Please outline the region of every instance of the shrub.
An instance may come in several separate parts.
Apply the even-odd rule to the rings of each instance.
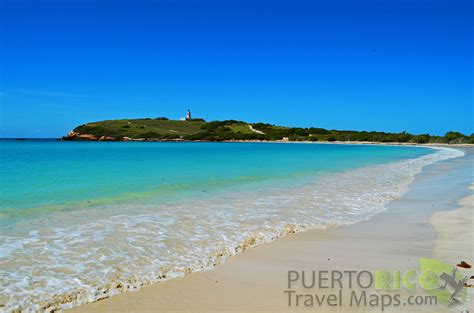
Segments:
[[[468,137],[458,132],[456,132],[450,131],[446,133],[444,137],[446,143],[462,143],[467,141]]]

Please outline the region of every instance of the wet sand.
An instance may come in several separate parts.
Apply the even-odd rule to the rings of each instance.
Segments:
[[[347,294],[343,295],[343,305],[333,307],[326,304],[309,307],[288,305],[289,297],[284,291],[288,289],[288,271],[337,270],[391,270],[417,270],[419,258],[434,258],[451,263],[463,260],[473,264],[473,240],[472,199],[473,190],[468,188],[473,181],[474,156],[473,149],[467,148],[467,156],[428,165],[412,184],[409,192],[403,197],[390,203],[387,211],[366,221],[351,225],[304,232],[291,235],[249,250],[210,271],[194,273],[180,279],[175,279],[164,283],[146,287],[136,292],[129,292],[75,308],[71,311],[86,312],[288,312],[294,311],[345,312],[349,310],[353,312],[380,311],[380,307],[349,307]],[[448,311],[444,305],[433,307],[421,306],[387,307],[384,312],[421,311],[441,312]],[[293,288],[298,292],[323,295],[333,293],[332,289],[305,289],[300,284]],[[403,297],[416,293],[401,291]],[[458,204],[461,198],[463,207]]]
[[[452,264],[457,264],[461,261],[465,261],[474,266],[474,195],[471,194],[460,201],[461,208],[455,210],[439,212],[434,214],[430,220],[435,227],[438,235],[434,252],[434,258],[446,261]],[[467,302],[462,307],[465,309],[474,308],[474,288],[468,288]],[[463,276],[470,277],[474,275],[474,268],[466,269],[458,267]],[[474,285],[474,279],[470,279],[466,284]],[[470,185],[471,193],[474,191],[474,185]]]

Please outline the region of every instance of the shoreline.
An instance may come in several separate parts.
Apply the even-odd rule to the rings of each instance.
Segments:
[[[218,141],[204,140],[169,139],[147,139],[143,138],[135,139],[125,137],[119,140],[115,139],[91,139],[88,137],[83,137],[85,138],[71,140],[71,139],[66,140],[59,138],[53,138],[58,141],[83,142],[164,142],[187,143],[191,142],[220,143],[289,143],[312,144],[338,144],[361,145],[383,145],[406,146],[412,146],[416,147],[429,146],[452,147],[474,147],[474,144],[468,143],[424,143],[402,142],[387,142],[365,141],[313,141],[303,140],[299,141],[283,140],[222,140]],[[20,139],[11,139],[14,140],[22,140]],[[93,136],[91,135],[83,135],[86,136]]]
[[[144,142],[148,143],[155,142],[164,143],[162,142],[187,143],[198,142],[209,143],[284,143],[297,144],[295,143],[304,144],[337,144],[360,145],[385,145],[394,146],[433,147],[458,147],[465,148],[474,147],[474,144],[470,143],[423,143],[401,142],[386,142],[364,141],[301,141],[279,140],[229,140],[215,141],[205,140],[163,139],[152,139],[148,140],[144,139],[118,140],[93,140],[89,139],[77,140],[64,140],[61,138],[0,138],[0,140],[21,141],[39,141],[44,140],[66,142]]]
[[[406,206],[416,206],[416,202],[410,201],[410,197],[414,192],[411,187],[409,194],[388,204],[391,209],[368,220],[352,225],[335,227],[319,230],[310,230],[287,236],[254,248],[235,256],[212,270],[193,273],[182,278],[177,278],[163,283],[147,286],[136,292],[128,292],[90,304],[86,304],[72,309],[74,311],[103,311],[107,310],[120,311],[130,308],[139,311],[147,311],[159,308],[166,312],[183,312],[193,306],[193,311],[200,312],[224,311],[230,308],[235,312],[260,311],[269,311],[276,312],[289,310],[279,301],[277,306],[269,301],[257,301],[254,296],[271,294],[281,300],[281,293],[284,287],[282,266],[287,267],[312,264],[349,268],[360,267],[364,264],[377,269],[374,259],[379,261],[379,266],[386,266],[408,268],[417,266],[416,257],[430,257],[433,252],[436,234],[427,221],[434,212],[416,212],[406,216]],[[405,219],[407,224],[402,226],[412,237],[397,241],[393,236],[385,236],[390,228],[393,235],[399,231],[390,216]],[[425,185],[430,185],[430,180],[426,181],[433,169],[425,170],[417,175],[416,182],[420,185],[418,176],[423,176]],[[366,256],[358,255],[356,247],[363,250],[366,245],[377,248]],[[390,258],[380,258],[380,251],[391,254]],[[404,242],[412,242],[416,247],[403,247]],[[427,167],[444,167],[437,162]],[[279,260],[274,264],[269,264],[269,260]],[[235,302],[234,296],[242,301]],[[414,215],[417,222],[411,220]],[[336,246],[329,247],[328,242]],[[334,265],[330,260],[338,261]],[[311,246],[311,253],[306,252]],[[380,232],[385,235],[379,238]],[[296,253],[296,258],[290,256]],[[275,285],[281,286],[275,290]],[[275,278],[278,274],[283,277]],[[432,206],[437,205],[434,200]],[[420,224],[424,225],[420,231]],[[399,252],[400,247],[404,252]],[[186,299],[181,298],[184,294]]]

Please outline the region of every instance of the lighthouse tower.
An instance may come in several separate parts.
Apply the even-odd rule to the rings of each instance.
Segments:
[[[185,119],[186,120],[188,121],[192,119],[191,114],[190,108],[189,110],[188,108]]]

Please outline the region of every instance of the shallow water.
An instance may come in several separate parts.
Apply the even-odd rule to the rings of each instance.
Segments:
[[[250,247],[296,231],[359,222],[384,210],[387,203],[405,193],[414,177],[426,164],[462,155],[458,150],[387,146],[240,143],[82,143],[1,141],[0,263],[0,304],[6,310],[17,308],[65,308],[192,272],[209,268]]]

